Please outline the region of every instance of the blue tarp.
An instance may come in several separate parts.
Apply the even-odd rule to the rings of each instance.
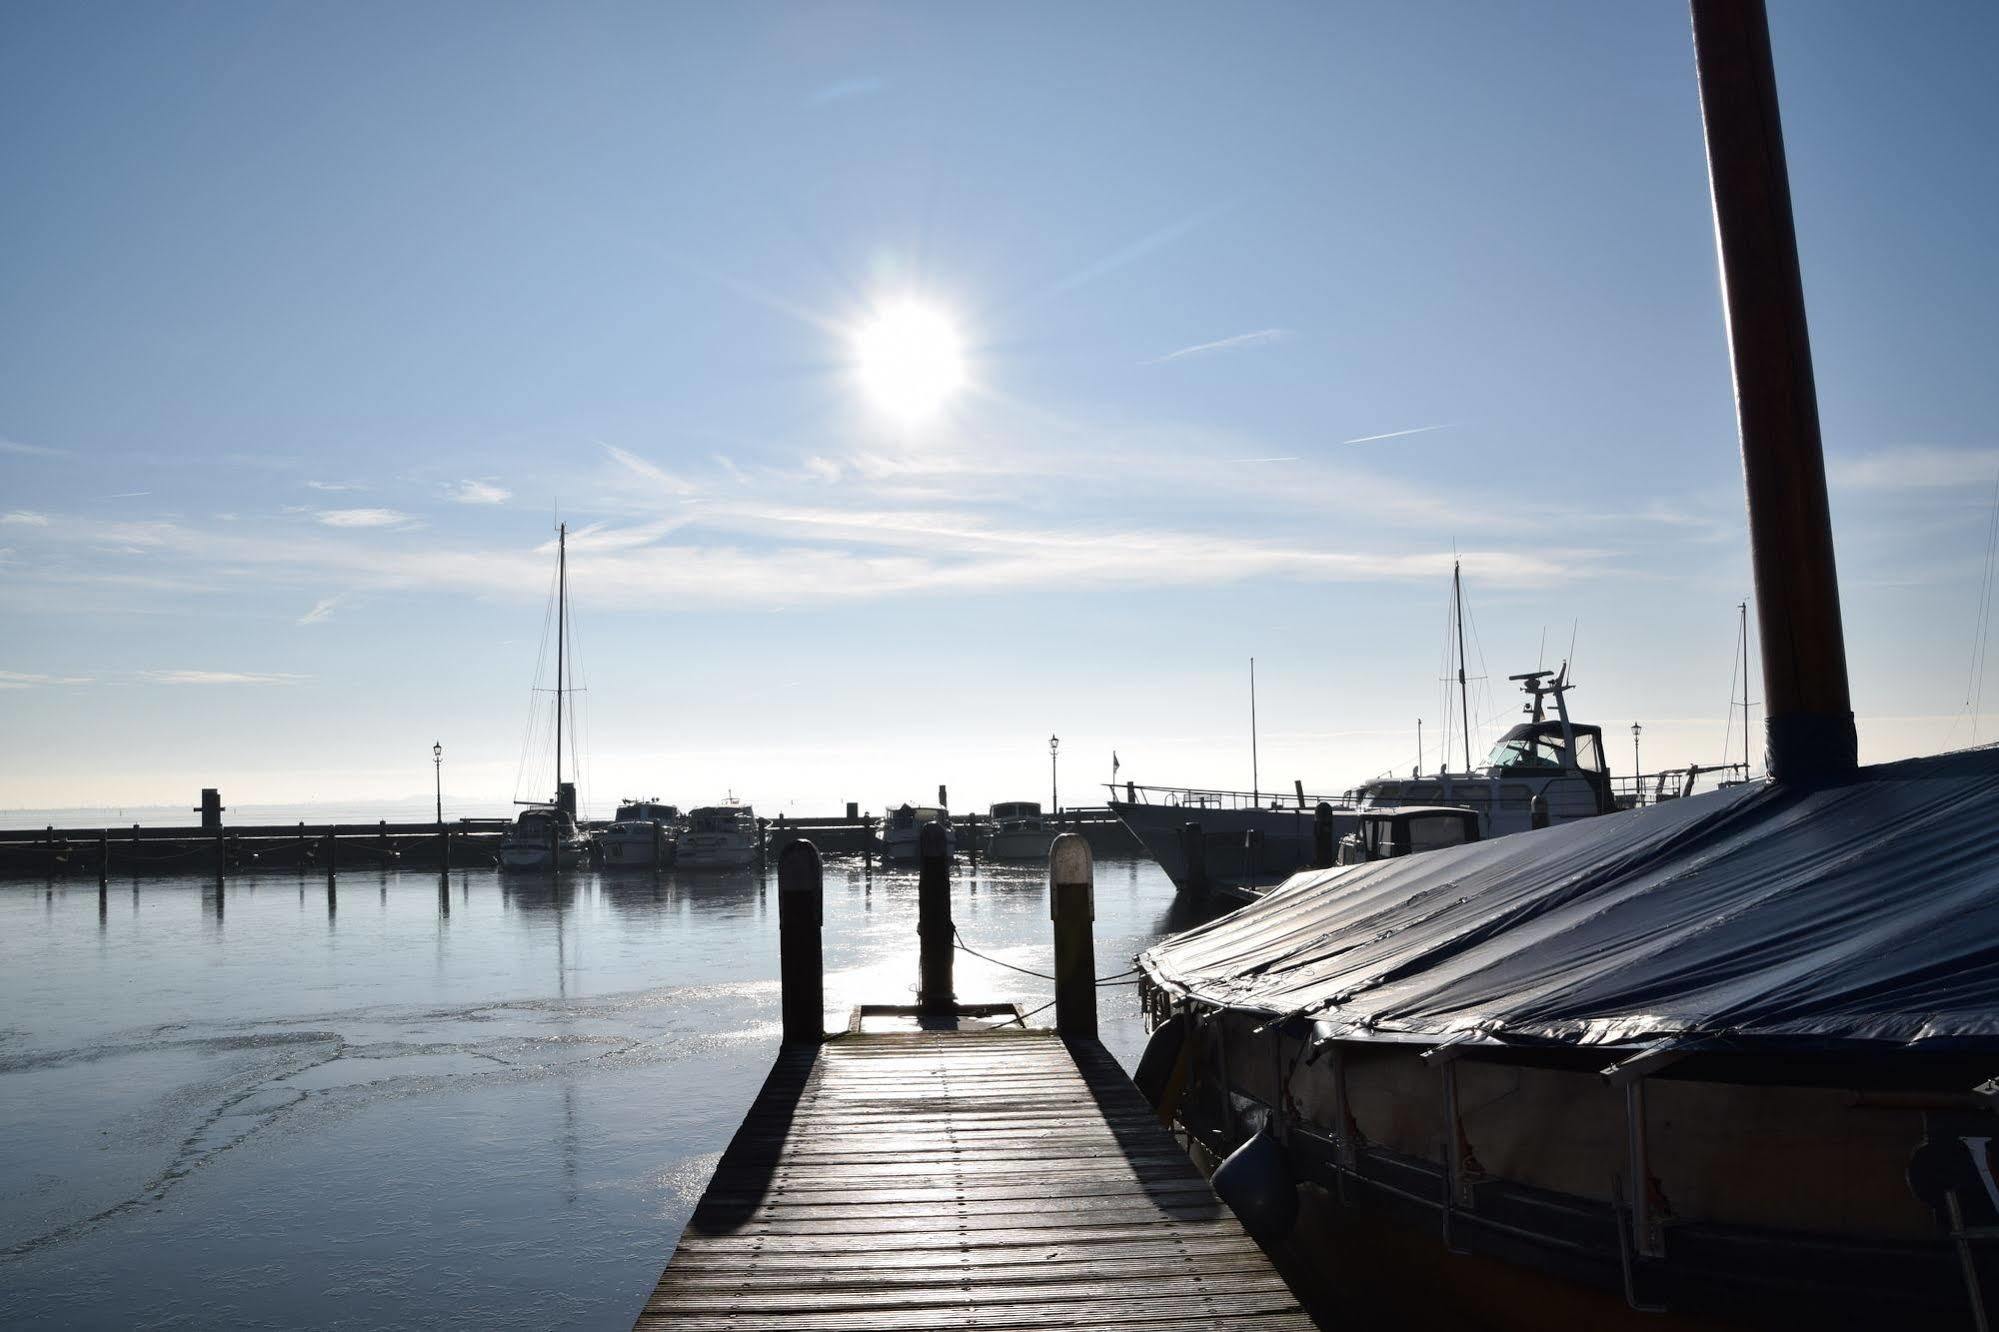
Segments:
[[[1607,1045],[1710,1036],[1727,1045],[1827,1046],[1850,1042],[1999,1050],[1999,747],[1867,767],[1851,785],[1809,792],[1757,784],[1402,859],[1300,874],[1242,910],[1162,942],[1140,959],[1149,976],[1170,993],[1210,1005],[1309,1018],[1328,1036]]]

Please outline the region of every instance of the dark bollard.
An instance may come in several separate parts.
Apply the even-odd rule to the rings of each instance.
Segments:
[[[1248,887],[1253,887],[1261,873],[1263,864],[1264,833],[1259,829],[1253,828],[1245,831],[1243,842],[1244,856],[1244,884]]]
[[[1194,891],[1205,890],[1208,886],[1205,839],[1202,827],[1198,822],[1185,822],[1181,828],[1180,845],[1186,868],[1183,888]]]
[[[1051,916],[1054,923],[1054,957],[1056,1028],[1063,1037],[1095,1039],[1098,1033],[1093,935],[1093,857],[1085,836],[1067,832],[1056,839],[1050,852]]]
[[[1530,829],[1541,829],[1550,826],[1550,810],[1545,795],[1535,794],[1530,800]]]
[[[778,871],[783,1042],[817,1044],[824,1039],[824,986],[822,940],[823,908],[823,870],[820,855],[812,842],[800,838],[786,845],[780,855]]]
[[[1332,806],[1323,801],[1316,806],[1314,822],[1313,863],[1316,868],[1329,868],[1335,863],[1336,855]]]
[[[945,831],[940,823],[924,824],[920,836],[919,914],[920,974],[918,1007],[925,1012],[949,1012],[954,1008],[953,975],[954,962],[950,894],[950,861]]]

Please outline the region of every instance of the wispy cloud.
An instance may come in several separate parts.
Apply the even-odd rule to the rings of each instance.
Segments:
[[[91,682],[91,677],[55,676],[40,674],[5,671],[0,671],[0,689],[16,689],[87,684]]]
[[[365,488],[357,483],[320,481],[322,480],[306,480],[305,485],[309,488],[320,491],[331,492],[343,492],[356,491]]]
[[[809,104],[817,106],[851,98],[867,96],[880,92],[886,85],[882,79],[874,77],[863,77],[844,80],[823,87],[814,93],[809,100]]]
[[[1289,336],[1289,330],[1281,328],[1267,328],[1181,348],[1150,360],[1145,364],[1158,364],[1210,353],[1276,343]]]
[[[605,444],[600,445],[612,459],[631,472],[649,481],[668,494],[685,495],[696,493],[697,487],[651,462],[616,446]]]
[[[143,497],[149,496],[152,492],[148,491],[131,491],[127,492],[120,492],[105,495],[98,497],[104,499],[119,499]]]
[[[305,614],[299,617],[296,623],[301,626],[319,623],[329,618],[335,609],[346,600],[345,594],[336,594],[318,600]]]
[[[396,510],[385,508],[351,508],[317,511],[316,518],[322,525],[338,528],[386,528],[410,525],[416,522],[412,516]]]
[[[1921,445],[1904,445],[1853,455],[1836,455],[1828,459],[1828,479],[1833,485],[1854,490],[1905,490],[1991,484],[1999,474],[1999,449],[1983,448],[1952,449]]]
[[[1273,456],[1269,457],[1238,458],[1222,460],[1227,464],[1260,464],[1297,462],[1301,460],[1299,456]]]
[[[64,450],[43,446],[24,443],[0,437],[0,454],[8,454],[22,456],[39,456],[50,457],[67,456]]]
[[[47,527],[50,521],[47,515],[39,512],[26,510],[12,510],[0,514],[0,525],[15,526]]]
[[[475,505],[501,505],[513,496],[511,491],[485,481],[474,479],[466,479],[446,487],[446,497],[455,503]]]
[[[150,683],[166,685],[191,685],[196,686],[219,685],[290,685],[307,681],[312,677],[295,674],[175,669],[171,670],[148,670],[140,673],[140,678]]]
[[[1456,423],[1447,423],[1400,430],[1346,439],[1340,442],[1348,445],[1365,443],[1417,435],[1454,428]]]

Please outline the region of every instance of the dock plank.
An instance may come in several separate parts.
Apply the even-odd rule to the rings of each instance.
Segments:
[[[1303,1332],[1315,1326],[1270,1263],[1156,1120],[1112,1058],[1093,1042],[1065,1042],[1051,1032],[1015,1031],[842,1034],[816,1049],[786,1048],[726,1152],[636,1325],[682,1332],[770,1327],[805,1332],[913,1332],[935,1328],[1031,1329],[1235,1327]]]

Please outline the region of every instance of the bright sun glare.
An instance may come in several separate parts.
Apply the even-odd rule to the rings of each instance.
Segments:
[[[870,399],[882,410],[908,423],[918,422],[935,414],[964,383],[965,371],[958,333],[946,315],[932,307],[910,301],[881,308],[855,335],[855,349],[860,383]]]

